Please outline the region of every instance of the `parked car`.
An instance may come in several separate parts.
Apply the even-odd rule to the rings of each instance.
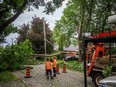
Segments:
[[[72,60],[76,60],[80,57],[78,56],[68,56],[64,58],[64,62],[65,60],[66,62]]]
[[[100,81],[98,86],[101,87],[116,87],[116,74],[115,76],[111,76],[103,79],[101,80]]]

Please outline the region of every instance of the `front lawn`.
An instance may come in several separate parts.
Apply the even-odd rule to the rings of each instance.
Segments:
[[[10,72],[8,71],[2,71],[4,72],[0,72],[0,83],[3,82],[7,82],[11,81],[18,80],[18,78]]]
[[[75,60],[73,60],[66,62],[62,60],[58,60],[57,62],[62,69],[64,63],[65,64],[66,64],[67,69],[78,71],[83,71],[83,67],[82,62],[79,62]]]

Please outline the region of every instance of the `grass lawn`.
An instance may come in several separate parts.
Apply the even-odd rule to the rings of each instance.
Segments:
[[[79,62],[75,60],[73,60],[66,62],[62,60],[58,60],[58,63],[60,67],[63,67],[63,64],[66,64],[67,69],[78,71],[83,71],[83,69],[82,62]]]
[[[7,82],[11,81],[18,80],[18,78],[10,72],[8,71],[2,71],[4,72],[0,72],[0,83],[3,82]]]
[[[23,64],[26,65],[36,65],[44,63],[45,59],[46,58],[41,58],[37,59],[35,58],[31,58],[33,59],[29,59]]]

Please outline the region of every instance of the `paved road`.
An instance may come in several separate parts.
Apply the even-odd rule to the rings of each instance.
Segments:
[[[52,79],[47,80],[49,79],[46,79],[45,72],[44,64],[42,65],[37,65],[33,66],[33,69],[31,69],[31,74],[32,78],[24,78],[25,74],[25,71],[27,70],[17,71],[13,73],[16,75],[31,87],[84,87],[84,82],[83,73],[82,73],[75,71],[67,70],[67,73],[62,73],[62,70],[60,70],[60,74],[56,74],[58,75],[52,80]],[[94,87],[94,85],[91,80],[90,78],[86,78],[88,79],[87,83],[88,81],[88,87]]]

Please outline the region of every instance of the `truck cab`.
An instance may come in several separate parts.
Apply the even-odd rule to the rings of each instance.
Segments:
[[[91,48],[90,51],[94,51],[93,52],[89,52],[89,55],[87,51],[86,52],[87,67],[88,73],[87,71],[88,77],[89,75],[92,79],[92,80],[94,83],[96,87],[98,86],[100,80],[104,78],[103,73],[102,73],[105,68],[108,64],[109,60],[109,57],[106,57],[109,55],[105,55],[106,53],[105,52],[107,51],[105,45],[104,47],[104,43],[100,42],[96,43],[93,43],[93,47],[92,45],[93,48]],[[104,33],[97,34],[92,37],[95,38],[97,38],[95,37],[99,38],[107,36],[109,36],[109,32],[102,32]],[[98,61],[104,58],[106,61],[107,59],[107,63],[106,64],[104,63],[105,64],[100,64]],[[116,36],[116,30],[115,30],[111,32],[111,36]],[[89,49],[87,47],[87,50],[89,50]],[[93,49],[95,50],[92,50]]]

